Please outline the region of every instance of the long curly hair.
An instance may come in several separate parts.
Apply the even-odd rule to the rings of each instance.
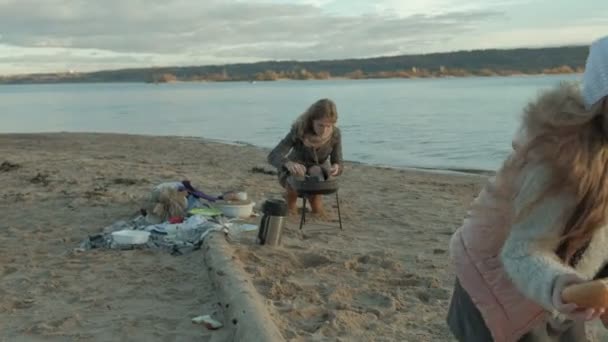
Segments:
[[[316,120],[327,119],[331,120],[335,124],[338,119],[338,112],[335,104],[332,100],[324,98],[326,99],[321,99],[312,104],[309,108],[296,119],[293,125],[299,138],[303,138],[307,134],[314,134],[313,122]]]
[[[523,124],[528,140],[522,147],[516,151],[512,160],[506,162],[505,167],[520,165],[530,160],[541,162],[551,168],[551,178],[547,187],[543,194],[530,203],[528,210],[547,196],[557,192],[569,191],[575,201],[574,211],[567,213],[555,213],[565,215],[566,224],[562,236],[561,246],[565,246],[564,260],[570,260],[576,252],[585,247],[595,232],[607,222],[608,214],[608,131],[606,107],[606,97],[595,104],[590,110],[586,110],[578,85],[570,83],[563,83],[557,88],[546,92],[539,97],[537,101],[531,103],[524,109]]]

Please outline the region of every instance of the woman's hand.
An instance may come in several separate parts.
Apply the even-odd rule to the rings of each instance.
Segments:
[[[305,176],[306,172],[306,168],[304,165],[290,161],[288,161],[285,165],[285,166],[292,175],[297,176],[301,176],[299,177]]]
[[[340,165],[338,164],[333,164],[330,169],[330,174],[331,176],[335,176],[339,175],[340,171]]]
[[[580,307],[573,303],[564,303],[562,297],[562,293],[565,288],[569,286],[586,282],[586,281],[574,274],[565,274],[558,277],[555,282],[553,289],[552,298],[553,305],[557,311],[565,315],[569,318],[573,320],[586,321],[596,319],[604,314],[604,309],[588,308]]]

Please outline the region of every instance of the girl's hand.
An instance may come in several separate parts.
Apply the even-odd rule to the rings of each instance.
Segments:
[[[331,176],[337,176],[340,172],[340,165],[338,164],[333,164],[330,169],[330,172]]]
[[[585,280],[574,274],[565,274],[558,277],[555,282],[553,289],[552,298],[553,305],[557,311],[565,315],[569,318],[573,320],[586,321],[595,319],[603,315],[605,310],[603,309],[578,307],[580,306],[573,303],[564,303],[562,297],[562,293],[565,288],[569,286],[586,282]]]
[[[285,166],[292,175],[297,176],[305,176],[306,172],[306,168],[304,165],[290,161],[286,163],[285,162]]]

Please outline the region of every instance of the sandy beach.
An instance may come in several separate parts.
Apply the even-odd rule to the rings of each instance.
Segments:
[[[216,296],[200,251],[180,256],[149,250],[118,251],[97,249],[78,254],[74,250],[83,238],[118,220],[133,217],[153,186],[161,182],[188,179],[205,192],[216,193],[232,189],[244,189],[259,206],[265,199],[282,196],[275,176],[251,171],[264,164],[267,151],[254,147],[222,144],[198,139],[98,134],[58,134],[0,134],[0,184],[2,188],[0,206],[2,212],[0,262],[0,340],[191,341],[230,341],[230,324],[214,333],[190,322],[191,318],[218,310]],[[236,266],[244,268],[286,341],[452,341],[444,321],[453,281],[447,251],[449,237],[460,224],[469,204],[485,181],[484,176],[391,169],[348,163],[341,181],[340,194],[344,231],[338,229],[334,196],[324,199],[329,211],[329,221],[311,217],[301,233],[298,229],[299,218],[289,218],[281,248],[255,246],[252,233],[247,233],[229,242]]]

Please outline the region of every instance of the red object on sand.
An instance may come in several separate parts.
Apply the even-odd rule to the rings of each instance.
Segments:
[[[172,218],[168,218],[170,219],[168,220],[170,224],[184,223],[182,222],[184,221],[183,217],[170,217]]]

